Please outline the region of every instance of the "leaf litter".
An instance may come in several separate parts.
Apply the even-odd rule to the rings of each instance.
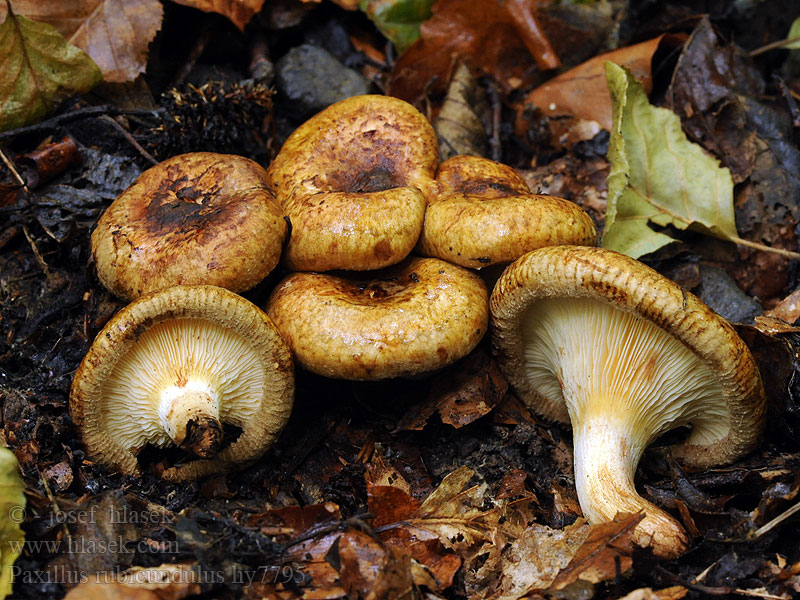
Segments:
[[[6,221],[0,221],[2,429],[19,460],[30,505],[24,527],[31,539],[56,542],[52,552],[24,552],[17,563],[24,575],[102,570],[116,575],[106,590],[111,597],[182,597],[199,592],[223,598],[366,598],[555,597],[680,598],[689,593],[787,598],[800,586],[800,558],[796,550],[798,479],[797,331],[774,320],[741,330],[759,359],[772,403],[770,430],[761,451],[733,466],[686,474],[658,447],[648,451],[637,478],[647,498],[678,514],[695,538],[693,553],[670,563],[656,564],[646,551],[630,546],[629,533],[640,515],[621,515],[612,523],[592,527],[582,521],[574,490],[569,433],[534,419],[498,378],[485,344],[477,354],[428,381],[359,384],[305,376],[298,391],[297,412],[277,447],[264,460],[242,472],[178,487],[153,476],[177,457],[145,449],[143,459],[152,466],[139,481],[107,473],[87,458],[65,411],[71,374],[97,330],[122,305],[99,287],[88,264],[87,237],[97,215],[146,164],[139,152],[88,114],[72,124],[60,121],[15,137],[4,153],[29,185],[27,191],[4,169],[0,198]],[[538,189],[560,190],[603,219],[606,163],[602,130],[571,124],[556,115],[535,117],[524,136],[514,132],[520,90],[552,75],[531,69],[519,78],[466,52],[475,82],[455,93],[466,79],[450,79],[450,65],[421,82],[452,86],[451,99],[462,103],[502,145],[503,160],[517,166]],[[722,78],[720,97],[699,111],[686,95],[680,105],[720,121],[704,131],[676,107],[689,138],[726,163],[720,135],[743,121],[754,135],[737,165],[732,165],[732,210],[736,225],[759,223],[760,209],[745,201],[774,189],[786,206],[786,218],[795,220],[785,186],[763,176],[792,155],[778,149],[796,147],[791,134],[749,91],[733,88],[735,78]],[[652,224],[684,244],[661,249],[651,263],[662,269],[675,264],[715,263],[735,274],[743,267],[729,246],[656,219]],[[709,57],[717,46],[701,21],[683,51],[672,86],[673,98],[698,85],[680,82],[680,71]],[[71,134],[81,166],[67,161],[50,172],[34,149],[45,133]],[[98,544],[118,539],[135,546],[135,552],[65,553],[69,539]],[[17,597],[63,597],[70,586],[33,580],[16,588]],[[143,143],[158,121],[147,115],[125,115],[119,121]],[[146,516],[104,526],[80,518],[94,507],[108,513]],[[790,295],[794,281],[788,270],[762,299],[768,307]],[[179,138],[188,150],[203,142],[191,130],[162,139],[165,150]],[[265,3],[257,27],[278,21],[279,3]],[[392,80],[388,63],[363,65],[364,71]],[[71,597],[85,597],[96,584],[88,575],[86,583],[72,588]],[[258,304],[268,295],[270,282],[248,294]],[[756,235],[775,245],[790,244],[792,237]],[[478,98],[483,90],[499,96],[488,109]],[[656,103],[663,89],[656,79],[648,105]],[[311,12],[294,8],[281,18],[303,18]],[[524,42],[526,70],[537,62]],[[548,145],[533,150],[527,145],[539,135]],[[791,299],[778,314],[792,321]],[[177,573],[182,584],[154,580]],[[202,111],[211,94],[202,93],[196,109]],[[322,2],[318,15],[340,10]],[[259,136],[278,135],[269,122]],[[454,14],[439,28],[469,17]],[[425,51],[435,55],[445,46],[433,44]],[[559,52],[559,60],[573,66],[570,55]],[[442,114],[432,95],[431,115]],[[276,120],[287,126],[278,104]],[[374,39],[358,35],[360,47]]]

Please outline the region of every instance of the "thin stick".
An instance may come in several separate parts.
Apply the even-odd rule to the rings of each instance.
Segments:
[[[749,53],[749,57],[754,57],[774,49],[778,49],[793,43],[800,42],[800,37],[792,37],[794,38],[789,38],[770,43],[760,47],[754,50]]]
[[[39,249],[35,241],[31,235],[26,224],[23,224],[22,227],[24,235],[29,244],[40,267],[44,273],[48,281],[52,281],[52,274]]]
[[[132,135],[119,123],[114,119],[107,115],[102,115],[98,118],[112,125],[141,155],[153,165],[157,165],[158,161],[134,139]]]
[[[757,539],[777,526],[785,520],[792,516],[796,513],[800,512],[800,504],[799,502],[758,529],[752,534],[751,539]]]
[[[23,135],[51,130],[63,124],[71,121],[94,117],[100,115],[106,114],[113,115],[123,114],[128,115],[154,115],[164,111],[161,109],[119,109],[113,106],[104,105],[100,106],[87,107],[58,115],[35,124],[8,130],[0,133],[0,141],[17,137]]]
[[[800,253],[795,252],[775,247],[768,246],[738,237],[734,237],[724,238],[738,245],[752,248],[758,250],[778,254],[787,258],[794,260],[800,259]]]
[[[29,191],[26,184],[25,180],[21,176],[16,169],[14,165],[0,148],[0,158],[7,167],[11,172],[14,177],[27,193]]]

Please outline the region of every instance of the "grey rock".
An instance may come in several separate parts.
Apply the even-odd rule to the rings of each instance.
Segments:
[[[332,104],[348,97],[370,93],[371,83],[359,73],[346,67],[325,49],[305,44],[293,48],[276,63],[276,81],[278,90],[287,109],[297,118],[306,118]]]
[[[709,307],[729,321],[733,322],[748,323],[763,312],[761,305],[754,299],[744,293],[726,272],[718,268],[700,264],[700,276],[701,280],[695,292]]]

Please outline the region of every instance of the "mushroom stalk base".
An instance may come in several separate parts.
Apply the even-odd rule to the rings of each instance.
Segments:
[[[219,415],[219,401],[218,394],[206,385],[190,382],[185,387],[168,389],[163,393],[159,410],[159,415],[165,431],[176,445],[203,458],[210,458],[218,452],[222,439],[222,426]]]
[[[689,541],[686,532],[677,520],[639,495],[634,487],[634,474],[646,443],[640,443],[630,435],[630,426],[607,419],[595,417],[587,419],[574,429],[574,455],[576,488],[582,511],[592,524],[612,520],[617,513],[637,513],[643,511],[646,515],[633,532],[633,541],[638,545],[651,548],[655,555],[665,558],[675,558],[686,550]]]

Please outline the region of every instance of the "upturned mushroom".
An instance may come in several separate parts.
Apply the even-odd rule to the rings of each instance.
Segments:
[[[436,178],[440,190],[432,199],[427,210],[422,234],[418,246],[418,251],[427,256],[434,256],[465,267],[481,268],[500,263],[508,263],[539,247],[565,244],[593,246],[597,244],[597,233],[593,221],[577,204],[555,196],[532,194],[527,184],[515,170],[508,166],[485,158],[464,155],[450,158],[439,166]]]
[[[162,477],[177,480],[188,479],[241,467],[261,456],[270,446],[287,421],[292,407],[294,386],[293,364],[291,352],[266,314],[249,301],[225,289],[212,286],[177,286],[141,297],[116,314],[98,334],[75,375],[70,392],[70,408],[90,457],[124,474],[137,475],[141,472],[136,455],[147,444],[159,447],[178,445],[202,458],[167,469]],[[221,447],[223,422],[240,427],[241,434],[227,446]]]
[[[379,95],[366,95],[349,98],[332,105],[304,123],[290,135],[268,170],[271,187],[291,222],[291,235],[284,257],[286,267],[293,271],[360,270],[379,269],[399,262],[411,252],[421,232],[426,205],[438,161],[437,137],[428,120],[411,105],[398,99]]]
[[[291,348],[299,364],[312,372],[340,379],[371,380],[414,375],[447,365],[470,352],[486,333],[488,318],[488,300],[486,288],[480,278],[466,270],[437,259],[413,258],[392,269],[365,277],[350,277],[313,273],[293,273],[277,285],[265,308]]]
[[[729,324],[694,296],[654,270],[627,256],[601,248],[558,246],[535,250],[510,265],[499,279],[490,300],[493,329],[492,343],[502,370],[521,399],[545,418],[572,423],[576,488],[582,509],[591,523],[611,520],[617,512],[645,512],[645,516],[634,532],[634,541],[663,557],[676,557],[688,547],[687,534],[676,519],[640,496],[634,486],[635,470],[646,447],[665,432],[680,427],[691,428],[687,439],[671,449],[688,467],[701,468],[732,462],[754,448],[763,426],[765,399],[760,375],[751,353]]]
[[[278,263],[287,231],[287,226],[279,205],[268,188],[264,169],[252,160],[239,156],[200,152],[175,156],[147,170],[109,206],[99,220],[91,238],[91,248],[99,279],[106,288],[119,297],[129,299],[174,285],[206,284],[220,286],[238,292],[250,289],[266,277]]]

